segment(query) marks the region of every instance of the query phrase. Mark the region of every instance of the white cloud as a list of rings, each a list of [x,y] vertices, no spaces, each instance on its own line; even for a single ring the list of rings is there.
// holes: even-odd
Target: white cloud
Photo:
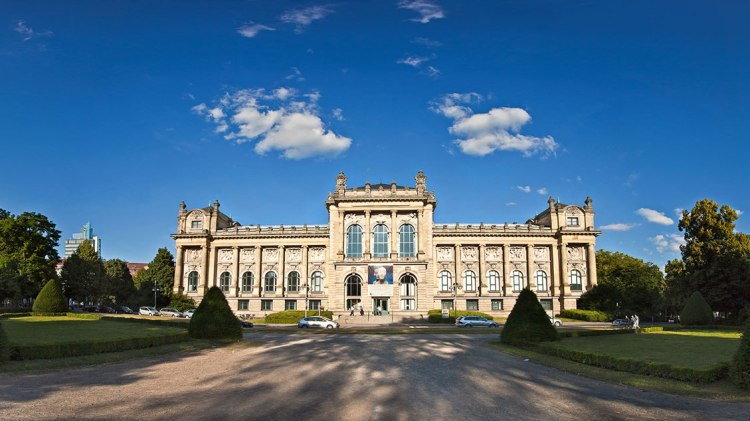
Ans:
[[[264,30],[271,31],[275,31],[275,29],[271,27],[264,25],[260,24],[256,24],[252,22],[244,25],[238,28],[237,32],[241,35],[248,38],[252,38],[256,36],[260,32]]]
[[[543,195],[547,195],[548,193],[548,192],[547,188],[543,187],[536,190],[538,194]]]
[[[435,78],[440,75],[440,71],[436,67],[429,65],[431,66],[427,66],[424,70],[424,74],[425,74],[430,77]]]
[[[291,67],[292,73],[286,76],[285,79],[288,80],[304,81],[305,79],[302,75],[301,71],[297,68],[295,67]]]
[[[531,120],[531,116],[523,109],[506,107],[494,108],[486,113],[475,113],[465,104],[475,101],[475,98],[481,98],[476,93],[462,94],[447,94],[431,104],[431,109],[455,121],[448,131],[459,138],[454,141],[465,154],[482,156],[490,154],[496,151],[516,151],[527,157],[540,154],[544,157],[554,154],[559,146],[551,136],[539,137],[524,135],[519,133],[520,129]]]
[[[581,180],[582,182],[582,178],[579,174],[576,178],[576,180],[580,182]]]
[[[670,225],[674,224],[674,220],[668,217],[663,213],[658,211],[646,208],[639,208],[635,213],[641,216],[650,222],[662,225]]]
[[[289,10],[285,12],[280,16],[280,20],[285,23],[293,24],[296,26],[295,31],[296,33],[300,33],[309,25],[315,21],[322,19],[333,11],[331,7],[327,5],[319,5],[317,6],[313,6],[301,9]]]
[[[400,8],[411,10],[417,12],[420,16],[411,20],[416,22],[427,23],[434,19],[439,19],[445,17],[443,10],[434,0],[401,0],[398,4],[399,9]]]
[[[619,231],[628,231],[637,226],[639,226],[639,224],[631,223],[630,224],[626,223],[614,223],[616,224],[612,224],[604,225],[599,227],[600,230]]]
[[[743,215],[744,213],[745,212],[739,209],[735,209],[736,213],[737,213],[738,217]]]
[[[654,237],[650,237],[649,240],[655,244],[657,252],[662,253],[669,252],[680,253],[680,246],[685,243],[684,238],[677,234],[673,234],[661,235],[661,234]]]
[[[423,37],[416,37],[418,38],[414,38],[411,42],[414,44],[417,44],[422,45],[428,47],[439,47],[443,45],[441,42],[427,38]]]
[[[19,33],[23,37],[23,41],[27,41],[37,37],[49,37],[54,35],[52,31],[47,30],[41,31],[35,31],[29,26],[28,26],[24,20],[18,20],[13,30]]]
[[[512,207],[510,206],[515,206],[518,204],[515,202],[508,202],[504,204],[506,205],[504,206]]]
[[[336,108],[332,110],[332,112],[333,118],[339,121],[341,121],[345,120],[344,116],[343,115],[343,110],[340,108]]]
[[[516,186],[519,191],[526,193],[530,193],[531,191],[531,187],[527,185],[528,186],[523,186],[517,185],[519,186]]]
[[[404,58],[397,61],[398,64],[404,64],[408,65],[412,67],[417,67],[421,64],[430,59],[427,57],[420,57],[416,56],[414,57],[411,56]]]
[[[255,152],[261,155],[280,150],[282,156],[291,159],[301,159],[319,156],[336,156],[349,148],[352,140],[347,137],[338,135],[326,127],[321,118],[317,102],[320,97],[318,92],[301,95],[292,88],[281,87],[269,92],[263,89],[246,89],[227,94],[217,102],[217,106],[212,108],[203,103],[193,106],[191,110],[216,125],[215,132],[225,133],[224,138],[239,143],[255,142]],[[336,108],[332,114],[343,116],[343,110]]]

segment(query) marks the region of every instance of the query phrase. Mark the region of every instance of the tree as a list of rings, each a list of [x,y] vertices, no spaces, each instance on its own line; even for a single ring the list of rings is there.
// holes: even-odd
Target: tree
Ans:
[[[681,248],[682,255],[681,263],[671,262],[666,267],[670,302],[682,303],[693,291],[699,291],[713,309],[717,311],[731,313],[735,315],[750,301],[750,239],[745,233],[734,233],[737,212],[727,205],[720,206],[715,202],[707,198],[697,202],[692,210],[683,212],[678,228],[684,232],[685,243]]]
[[[126,262],[118,259],[104,261],[104,267],[107,280],[106,282],[107,288],[106,294],[110,297],[113,302],[118,305],[123,305],[135,294],[136,290],[134,283]]]
[[[25,212],[17,216],[0,208],[0,299],[12,299],[19,300],[23,298],[36,296],[46,281],[57,277],[55,267],[59,259],[56,248],[60,237],[60,232],[56,228],[55,224],[42,214],[30,212]]]
[[[209,290],[196,310],[190,322],[188,330],[190,336],[194,338],[203,339],[232,339],[237,340],[242,337],[242,329],[241,324],[230,308],[221,290],[217,287],[213,285]]]
[[[169,303],[169,307],[175,308],[179,311],[183,312],[187,310],[192,309],[196,307],[196,303],[194,299],[190,297],[183,294],[173,294]]]
[[[501,342],[513,345],[533,342],[550,341],[560,339],[556,330],[552,325],[547,314],[541,305],[535,293],[527,288],[522,290],[505,324],[501,333]]]
[[[32,311],[35,313],[64,313],[68,311],[68,300],[64,297],[61,284],[57,279],[52,279],[42,288],[33,304]]]
[[[144,269],[137,273],[134,281],[137,288],[141,289],[144,283],[156,284],[162,295],[170,297],[174,282],[175,266],[174,258],[167,248],[160,248],[152,261],[148,264],[148,268]]]
[[[76,252],[68,259],[64,263],[61,276],[63,281],[64,294],[69,298],[82,302],[92,301],[96,302],[103,296],[106,290],[106,275],[103,263],[101,259],[88,240],[84,240],[81,244]]]
[[[580,303],[581,308],[603,311],[613,314],[657,314],[661,308],[665,286],[664,277],[661,271],[655,264],[638,259],[623,253],[604,250],[597,250],[596,257],[598,285],[582,295]]]
[[[684,307],[680,314],[680,323],[684,325],[706,325],[711,323],[714,319],[712,309],[703,297],[698,291],[695,291],[686,302]]]

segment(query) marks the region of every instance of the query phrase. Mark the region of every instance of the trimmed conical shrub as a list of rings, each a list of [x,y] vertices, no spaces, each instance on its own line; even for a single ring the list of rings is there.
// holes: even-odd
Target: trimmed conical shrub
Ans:
[[[63,296],[62,287],[59,281],[54,279],[48,281],[39,293],[33,305],[32,309],[33,313],[64,313],[68,311],[68,300]]]
[[[739,347],[730,366],[730,377],[732,381],[737,387],[745,389],[750,389],[750,324],[748,324],[743,333]]]
[[[559,336],[556,330],[550,322],[549,317],[538,300],[536,294],[529,289],[524,289],[520,294],[505,324],[501,333],[501,342],[508,344],[519,344],[558,340]]]
[[[209,289],[191,319],[188,330],[191,337],[202,339],[240,339],[242,336],[242,328],[240,322],[231,310],[224,295],[218,287],[214,286]]]
[[[6,335],[1,323],[0,324],[0,363],[9,360],[9,343]]]
[[[689,298],[680,314],[680,323],[684,325],[703,325],[713,323],[713,313],[709,305],[698,291],[695,291]]]

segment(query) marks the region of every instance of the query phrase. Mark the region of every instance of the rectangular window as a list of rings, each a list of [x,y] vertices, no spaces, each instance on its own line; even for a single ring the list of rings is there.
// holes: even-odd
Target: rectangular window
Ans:
[[[297,304],[296,300],[285,300],[285,310],[296,310],[297,308]]]
[[[273,300],[261,300],[261,310],[264,311],[272,311],[273,309]]]
[[[479,307],[478,302],[478,300],[472,300],[466,300],[466,306],[467,310],[474,311],[478,311]]]
[[[191,228],[194,229],[201,229],[202,227],[202,221],[196,220],[192,221],[191,222]]]
[[[322,292],[323,288],[322,284],[323,280],[322,277],[317,276],[313,276],[312,281],[311,292],[316,293]]]
[[[238,300],[238,310],[248,310],[249,306],[249,300]]]
[[[552,311],[552,299],[540,299],[540,304],[542,305],[543,309],[548,311]]]
[[[309,309],[312,310],[317,310],[321,309],[321,301],[319,300],[310,300],[309,303]]]
[[[499,299],[495,299],[491,300],[491,309],[494,311],[498,311],[503,310],[503,300]]]
[[[453,301],[451,300],[441,300],[441,309],[445,310],[446,309],[453,309]]]
[[[401,309],[404,310],[415,310],[416,308],[414,299],[402,299],[401,302]]]
[[[572,226],[576,227],[579,226],[579,222],[578,217],[567,217],[567,226]]]

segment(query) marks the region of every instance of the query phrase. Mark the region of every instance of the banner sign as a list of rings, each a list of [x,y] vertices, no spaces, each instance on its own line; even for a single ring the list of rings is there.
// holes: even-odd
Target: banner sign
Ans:
[[[369,296],[393,296],[393,265],[368,265],[368,278]]]

